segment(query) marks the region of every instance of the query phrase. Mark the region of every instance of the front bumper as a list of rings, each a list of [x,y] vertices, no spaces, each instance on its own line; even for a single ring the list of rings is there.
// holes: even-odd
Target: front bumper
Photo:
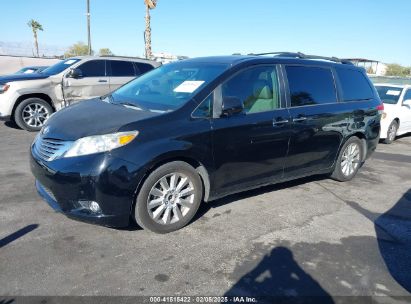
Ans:
[[[11,119],[11,115],[5,115],[3,116],[1,112],[0,114],[0,121],[10,121]]]
[[[42,160],[32,147],[31,152],[31,170],[36,179],[36,187],[39,194],[54,210],[74,219],[100,225],[114,227],[125,227],[129,225],[136,189],[143,175],[142,170],[133,164],[105,153],[72,158],[63,158],[48,162]],[[96,201],[102,210],[98,213],[94,213],[87,209],[81,208],[80,201]]]
[[[0,94],[0,120],[2,121],[6,121],[10,120],[15,102],[16,101],[18,97],[16,93],[12,91],[11,87],[7,92]]]

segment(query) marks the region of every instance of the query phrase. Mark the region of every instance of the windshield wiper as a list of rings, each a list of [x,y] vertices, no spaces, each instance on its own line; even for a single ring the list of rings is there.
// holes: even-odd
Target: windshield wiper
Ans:
[[[148,111],[148,109],[130,102],[121,102],[119,103],[115,103],[121,105],[122,105],[126,107],[130,107],[136,109],[144,111]]]

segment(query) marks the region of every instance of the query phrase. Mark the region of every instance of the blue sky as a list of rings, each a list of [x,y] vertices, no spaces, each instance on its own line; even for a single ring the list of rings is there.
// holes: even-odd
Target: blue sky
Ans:
[[[153,51],[157,52],[162,51],[180,55],[198,56],[271,51],[301,51],[306,53],[342,57],[362,57],[411,66],[411,25],[411,0],[258,0],[159,0],[158,6],[152,13]],[[32,42],[32,34],[26,24],[29,19],[34,18],[44,25],[45,31],[39,34],[40,43],[62,47],[66,47],[77,41],[87,41],[85,12],[86,0],[61,1],[57,0],[14,0],[2,2],[0,24],[1,30],[0,41],[19,42]],[[145,9],[143,0],[91,0],[92,30],[93,49],[108,47],[117,55],[140,56],[144,54],[143,34]]]

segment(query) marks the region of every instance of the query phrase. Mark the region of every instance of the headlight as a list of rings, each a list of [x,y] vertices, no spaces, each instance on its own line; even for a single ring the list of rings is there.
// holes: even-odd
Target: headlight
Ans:
[[[109,151],[126,145],[132,141],[138,135],[138,131],[133,131],[129,132],[122,132],[110,134],[93,136],[86,137],[76,140],[73,144],[63,156],[64,157],[72,157],[97,153]]]
[[[9,89],[10,85],[6,84],[0,84],[0,94],[4,93],[5,92]]]

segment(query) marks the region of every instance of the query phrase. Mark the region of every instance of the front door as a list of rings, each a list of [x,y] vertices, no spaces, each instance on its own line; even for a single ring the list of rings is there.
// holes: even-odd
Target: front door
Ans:
[[[223,116],[215,117],[212,122],[213,132],[213,148],[215,167],[212,180],[214,184],[212,186],[218,194],[222,194],[243,189],[257,185],[271,182],[282,178],[284,165],[290,136],[289,129],[289,111],[283,107],[277,67],[272,65],[270,66],[258,66],[246,69],[236,74],[220,86],[217,90],[220,96],[216,98],[215,107],[221,109],[221,101],[228,97],[235,97],[240,99],[244,106],[243,112],[229,116]]]
[[[89,60],[75,68],[79,71],[80,75],[78,78],[64,77],[63,83],[64,99],[70,104],[82,100],[99,97],[107,94],[110,92],[109,81],[106,71],[106,60]]]

